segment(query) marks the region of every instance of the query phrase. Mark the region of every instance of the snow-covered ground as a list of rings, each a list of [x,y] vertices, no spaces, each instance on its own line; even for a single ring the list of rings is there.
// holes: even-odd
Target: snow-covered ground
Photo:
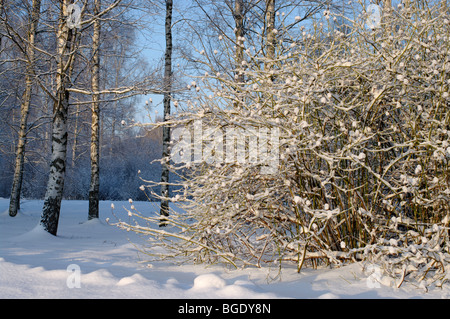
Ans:
[[[8,216],[8,199],[0,199],[0,298],[165,298],[188,299],[211,298],[219,299],[230,298],[247,299],[305,298],[450,298],[450,283],[443,289],[436,288],[427,293],[412,284],[405,283],[398,289],[384,285],[389,281],[377,272],[376,265],[372,275],[362,273],[361,265],[355,264],[337,269],[303,270],[299,275],[295,269],[284,269],[276,280],[269,280],[278,272],[270,268],[234,270],[217,265],[207,267],[200,265],[179,265],[163,262],[144,263],[146,255],[139,254],[135,246],[141,240],[135,234],[125,232],[105,222],[108,217],[113,220],[110,201],[100,202],[101,220],[87,221],[88,201],[63,201],[58,236],[54,237],[37,227],[43,202],[35,200],[23,200],[21,212],[14,218]],[[143,212],[155,209],[154,204],[145,202],[135,203],[135,207]],[[123,206],[129,207],[129,202],[114,202],[116,214],[120,214]]]

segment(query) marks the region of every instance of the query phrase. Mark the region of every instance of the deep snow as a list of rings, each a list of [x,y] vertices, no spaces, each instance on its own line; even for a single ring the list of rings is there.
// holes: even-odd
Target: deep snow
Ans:
[[[335,269],[303,270],[299,275],[294,268],[285,268],[275,280],[271,279],[278,274],[276,267],[269,268],[234,270],[218,265],[208,267],[201,265],[179,265],[163,262],[144,263],[146,256],[139,253],[135,246],[142,242],[135,234],[123,231],[105,222],[106,217],[115,220],[111,208],[112,201],[100,202],[100,220],[87,221],[88,201],[63,201],[57,237],[51,236],[37,226],[43,202],[36,200],[23,200],[20,213],[12,219],[7,212],[9,200],[0,198],[0,298],[153,298],[164,299],[168,298],[187,299],[210,298],[220,299],[227,298],[249,299],[256,298],[390,298],[450,298],[450,283],[442,289],[436,288],[427,293],[412,284],[405,283],[398,289],[386,286],[390,281],[375,271],[373,274],[363,273],[360,265],[355,264]],[[158,209],[152,202],[134,202],[135,207],[142,212]],[[129,207],[129,202],[114,202],[115,213],[127,216],[123,206]]]

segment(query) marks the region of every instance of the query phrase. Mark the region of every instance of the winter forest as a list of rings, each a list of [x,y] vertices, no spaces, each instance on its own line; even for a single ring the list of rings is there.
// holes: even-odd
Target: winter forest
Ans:
[[[100,201],[127,200],[128,207],[112,207],[114,214],[106,221],[116,228],[146,238],[139,250],[149,259],[195,264],[224,264],[231,268],[292,267],[297,271],[358,263],[373,265],[398,288],[408,281],[424,289],[447,286],[450,278],[450,10],[446,0],[89,0],[0,0],[0,197],[8,199],[8,218],[17,218],[23,200],[42,200],[38,225],[56,237],[59,223],[64,219],[62,200],[89,201],[84,220],[105,219],[99,212]],[[135,202],[159,203],[156,210],[139,209]]]

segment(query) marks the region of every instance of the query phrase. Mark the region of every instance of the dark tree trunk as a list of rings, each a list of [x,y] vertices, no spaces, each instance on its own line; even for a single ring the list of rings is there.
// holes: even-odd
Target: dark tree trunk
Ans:
[[[164,83],[164,97],[163,101],[164,107],[164,121],[168,120],[171,112],[171,107],[172,71],[172,12],[173,0],[166,0],[166,8],[165,31],[166,43],[165,60]],[[163,146],[162,163],[161,186],[161,198],[160,216],[169,216],[169,204],[168,200],[169,194],[169,167],[170,155],[169,148],[171,136],[170,127],[166,125],[163,128]],[[164,218],[159,225],[161,226],[165,226]]]
[[[99,57],[100,37],[100,22],[98,18],[94,22],[94,28],[92,40],[93,57],[92,60],[92,86],[93,96],[92,111],[91,134],[91,151],[90,155],[91,161],[91,179],[89,193],[89,208],[88,219],[99,218],[99,160],[99,146],[100,148],[99,139],[99,122],[100,116],[99,93],[95,93],[99,91],[99,69],[100,61]],[[94,7],[94,14],[98,15],[100,11],[100,0],[95,0]]]

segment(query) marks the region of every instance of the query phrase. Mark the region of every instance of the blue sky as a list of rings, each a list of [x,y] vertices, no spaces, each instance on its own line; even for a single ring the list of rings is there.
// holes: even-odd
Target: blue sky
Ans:
[[[151,40],[148,39],[149,35],[142,35],[138,38],[143,47],[143,55],[150,65],[157,63],[163,58],[165,50],[165,40],[163,30],[163,25],[155,25],[154,30],[151,34]],[[159,114],[163,114],[163,107],[162,103],[163,99],[163,96],[158,94],[148,94],[150,95],[143,96],[138,100],[139,102],[138,108],[143,109],[136,115],[135,120],[142,122],[148,122],[149,120],[145,102],[151,99],[152,103],[148,105],[153,107],[151,110],[151,119],[154,120],[155,118],[155,110]]]
[[[152,31],[143,31],[147,33],[139,35],[139,46],[142,48],[144,57],[151,65],[160,62],[164,56],[165,46],[164,23],[165,14],[163,12],[156,15],[153,23],[152,24]],[[151,94],[141,97],[138,101],[138,107],[142,110],[136,115],[135,120],[142,122],[149,122],[148,112],[145,108],[145,102],[151,99],[152,101],[150,113],[152,122],[155,119],[156,115],[162,116],[163,112],[163,107],[162,103],[163,99],[163,95]],[[192,1],[180,0],[175,0],[173,9],[174,13],[173,24],[177,21],[177,17],[184,16],[186,6]],[[371,0],[362,1],[366,7],[376,1]],[[401,1],[399,0],[393,0],[392,3],[395,8]],[[173,35],[175,45],[176,31]],[[353,5],[359,1],[352,1]],[[343,2],[348,4],[348,0]],[[161,8],[163,11],[165,8]]]

